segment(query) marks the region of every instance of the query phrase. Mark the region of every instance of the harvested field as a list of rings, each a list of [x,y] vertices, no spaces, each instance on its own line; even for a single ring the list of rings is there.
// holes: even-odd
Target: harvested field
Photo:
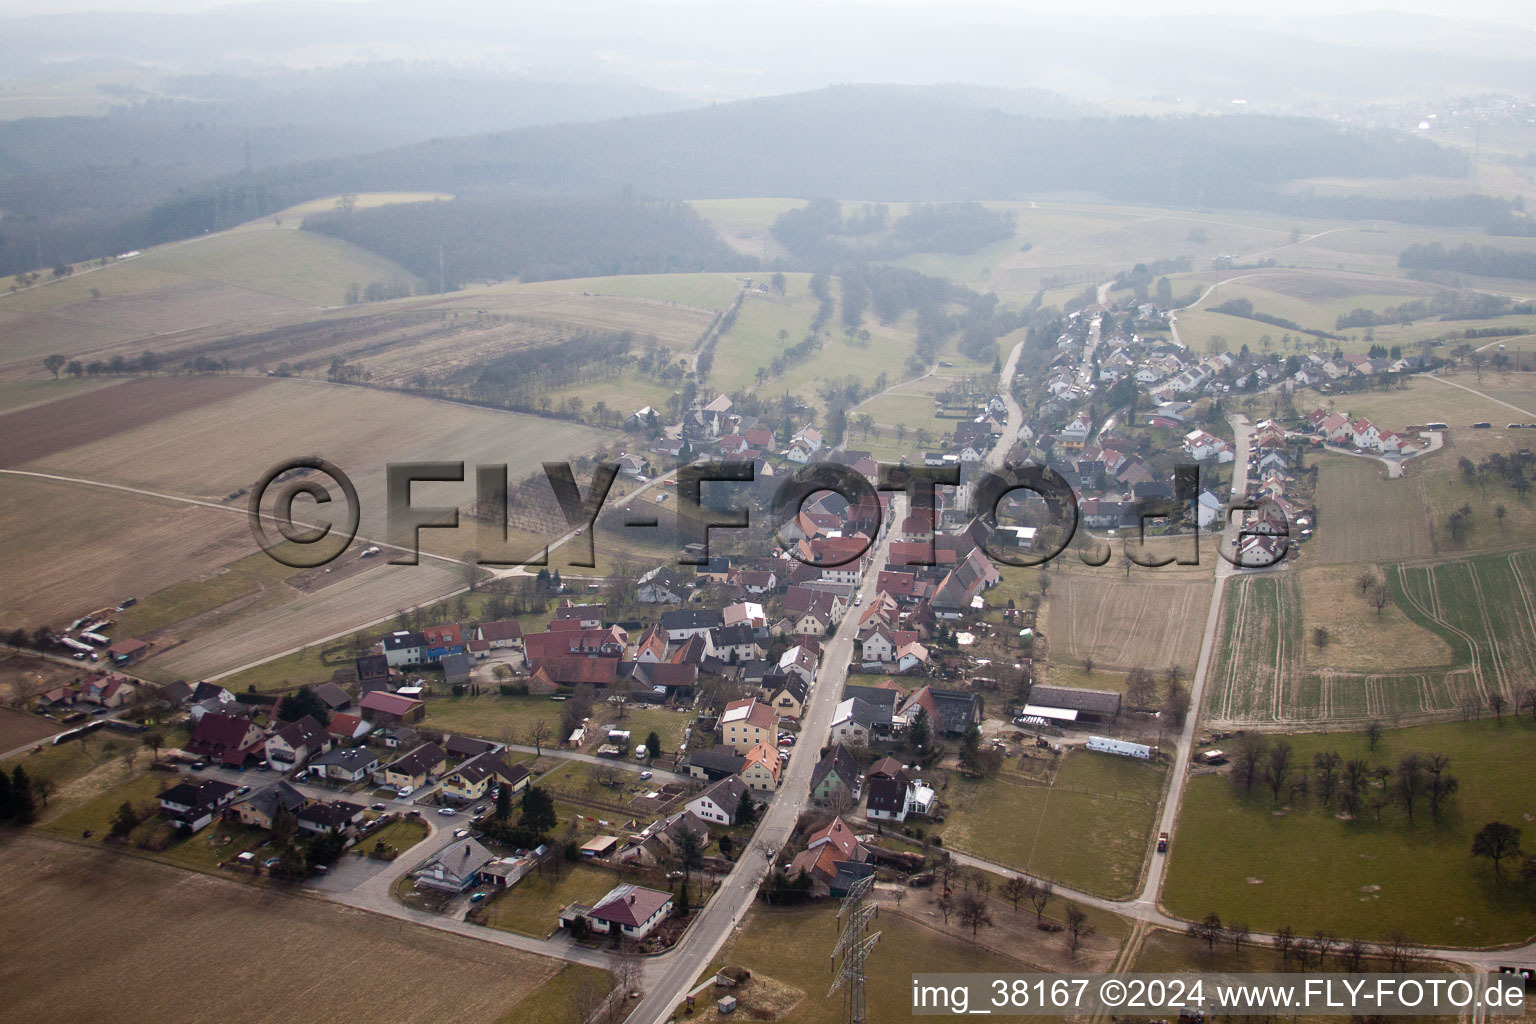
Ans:
[[[6,708],[0,708],[0,752],[11,751],[60,731],[63,727],[40,717]]]
[[[291,897],[123,856],[20,835],[0,850],[0,896],[9,908],[0,935],[11,954],[0,972],[0,998],[13,1018],[37,1023],[100,1020],[159,1022],[174,1019],[266,1022],[314,1016],[316,979],[323,979],[325,1016],[332,1021],[374,1022],[379,1014],[378,978],[359,964],[389,964],[390,984],[411,997],[390,1001],[390,1020],[426,1024],[444,1019],[493,1022],[559,973],[561,963],[310,899]],[[165,941],[174,934],[177,954],[157,957],[125,956],[122,951]]]
[[[1416,472],[1394,480],[1386,478],[1386,466],[1376,461],[1338,455],[1319,458],[1316,496],[1317,526],[1314,538],[1303,548],[1304,556],[1325,564],[1390,561],[1430,555],[1433,551],[1428,514],[1428,500],[1422,475]],[[1432,460],[1445,460],[1444,452],[1426,456]]]
[[[174,416],[260,390],[267,382],[259,378],[202,376],[198,377],[150,377],[131,380],[108,390],[81,393],[54,401],[40,408],[28,408],[0,416],[0,467],[13,467],[82,445],[91,444],[123,432],[143,428],[159,433],[159,423]]]
[[[609,436],[581,425],[362,388],[284,379],[243,393],[41,459],[28,468],[219,501],[248,487],[271,466],[298,455],[321,454],[350,475],[358,487],[363,536],[381,537],[385,527],[385,480],[388,463],[425,460],[466,462],[466,482],[416,486],[412,500],[421,505],[452,503],[467,507],[474,497],[474,465],[506,462],[512,483],[539,471],[543,459],[565,460],[592,450]],[[477,546],[474,527],[464,526],[451,549],[455,554]],[[243,509],[243,496],[232,504]],[[445,533],[433,538],[448,543]]]
[[[1141,666],[1159,671],[1176,664],[1191,673],[1197,660],[1213,584],[1208,577],[1200,579],[1182,575],[1159,577],[1160,570],[1142,570],[1132,577],[1091,575],[1065,571],[1054,574],[1039,619],[1040,630],[1050,641],[1052,657],[1078,661],[1091,657],[1098,666],[1126,669]]]
[[[10,475],[0,475],[0,548],[7,552],[0,587],[0,622],[31,628],[42,623],[60,627],[73,617],[213,571],[228,562],[251,553],[254,544],[244,518],[232,513],[109,489]]]
[[[1269,574],[1234,578],[1226,587],[1218,636],[1222,646],[1206,684],[1206,713],[1218,721],[1293,721],[1295,688],[1292,682],[1302,677],[1301,612],[1294,581],[1290,576]],[[1316,718],[1316,709],[1304,717]]]

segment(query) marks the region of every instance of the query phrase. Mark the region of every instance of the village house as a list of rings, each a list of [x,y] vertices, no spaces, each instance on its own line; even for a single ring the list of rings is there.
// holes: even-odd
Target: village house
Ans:
[[[412,873],[418,885],[450,893],[461,893],[473,887],[479,881],[481,870],[498,858],[471,837],[450,844],[435,858]]]
[[[685,809],[705,821],[726,826],[733,824],[742,801],[748,790],[744,781],[737,774],[716,781],[684,804]]]
[[[311,759],[309,765],[312,770],[321,772],[325,778],[346,783],[356,783],[369,779],[381,764],[377,754],[365,747],[351,747],[334,750]]]
[[[266,739],[265,750],[267,764],[273,771],[286,772],[301,768],[312,759],[329,751],[331,747],[330,734],[312,717],[307,715],[297,721],[284,723],[272,731]]]
[[[557,923],[557,927],[570,928],[579,917],[592,932],[605,935],[614,934],[633,941],[641,941],[671,914],[673,894],[626,883],[617,886],[589,908],[580,904],[572,904],[561,911]]]
[[[418,788],[426,784],[429,777],[436,774],[446,762],[446,754],[434,743],[423,743],[404,756],[385,767],[383,781],[385,785],[398,789],[409,787]]]
[[[234,799],[237,789],[234,785],[211,779],[186,780],[160,794],[159,803],[162,814],[176,827],[187,832],[197,832],[207,825]]]
[[[751,698],[728,703],[720,717],[718,726],[721,734],[721,744],[732,749],[739,754],[745,755],[751,748],[763,744],[772,744],[776,738],[777,717],[771,708]]]

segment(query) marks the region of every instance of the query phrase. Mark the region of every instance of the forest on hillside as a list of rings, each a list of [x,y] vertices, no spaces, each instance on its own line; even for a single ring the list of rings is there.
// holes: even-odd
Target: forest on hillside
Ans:
[[[210,170],[240,162],[248,132],[223,129],[161,137],[176,155],[177,170],[154,171],[162,162],[125,156],[85,168],[65,168],[51,181],[39,162],[14,157],[48,148],[25,134],[35,128],[0,128],[0,154],[22,172],[0,180],[0,208],[33,210],[29,217],[0,220],[0,274],[34,269],[41,249],[45,264],[95,258],[229,227],[311,198],[369,191],[430,190],[470,196],[620,196],[677,199],[771,196],[861,196],[874,203],[918,200],[935,203],[1024,198],[1054,191],[1095,192],[1114,200],[1187,208],[1274,209],[1298,215],[1383,218],[1484,227],[1509,220],[1510,205],[1498,199],[1359,200],[1285,191],[1296,178],[1462,175],[1466,155],[1419,138],[1344,128],[1316,119],[1264,116],[1092,117],[1073,119],[1025,116],[958,100],[945,90],[856,86],[728,103],[690,110],[430,140],[383,150],[265,165],[258,159],[233,172]],[[919,245],[948,248],[918,220],[909,223]],[[199,145],[217,149],[217,162],[200,155]],[[191,180],[197,167],[209,167],[209,176]]]
[[[390,205],[363,210],[325,212],[305,217],[303,228],[337,237],[390,258],[434,286],[440,284],[451,291],[472,280],[517,278],[525,281],[627,274],[755,269],[757,260],[731,250],[704,219],[684,203],[552,198],[463,198],[450,201]]]

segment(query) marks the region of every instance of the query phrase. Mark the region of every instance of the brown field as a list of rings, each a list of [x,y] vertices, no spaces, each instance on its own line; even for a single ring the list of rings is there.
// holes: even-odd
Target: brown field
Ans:
[[[41,408],[28,408],[0,416],[0,467],[12,467],[141,427],[159,431],[158,423],[175,415],[218,403],[259,389],[267,383],[264,379],[244,377],[150,377],[132,380],[104,392],[87,392],[59,399]]]
[[[39,717],[5,708],[0,708],[0,751],[10,751],[60,731],[62,727]]]
[[[1429,462],[1409,468],[1419,470],[1396,480],[1386,479],[1386,467],[1377,461],[1338,455],[1318,459],[1319,470],[1316,497],[1318,516],[1315,538],[1302,548],[1304,560],[1328,564],[1397,560],[1432,554],[1423,471]],[[1444,462],[1448,453],[1438,451],[1424,458]]]
[[[1137,569],[1127,578],[1124,573],[1092,576],[1068,571],[1052,574],[1050,588],[1040,614],[1040,629],[1049,642],[1053,661],[1063,658],[1080,662],[1088,656],[1105,669],[1144,666],[1159,671],[1175,664],[1191,672],[1199,656],[1200,640],[1208,612],[1212,581],[1181,575],[1158,577],[1169,569]]]
[[[1306,644],[1304,663],[1311,669],[1327,668],[1370,672],[1450,666],[1455,654],[1441,637],[1415,623],[1395,604],[1386,605],[1379,614],[1366,600],[1355,581],[1366,565],[1306,568],[1297,574],[1303,614],[1303,636],[1310,637],[1315,626],[1327,627],[1330,637],[1327,647],[1321,651],[1311,643]]]
[[[555,977],[563,965],[555,961],[306,898],[286,896],[103,851],[94,852],[33,837],[16,836],[0,852],[0,894],[8,908],[0,933],[9,954],[0,970],[0,998],[10,1019],[35,1022],[208,1020],[264,1022],[313,1018],[321,1006],[327,1020],[371,1023],[380,1018],[380,970],[387,973],[388,1001],[390,1021],[427,1023],[445,1019],[494,1022]],[[540,1020],[562,1020],[561,1010],[550,1007]]]
[[[4,648],[0,653],[0,702],[22,701],[54,687],[75,682],[88,672],[85,668],[44,659],[29,653],[19,653]]]
[[[5,474],[0,477],[0,548],[6,552],[0,584],[0,622],[8,626],[65,625],[70,618],[215,570],[228,561],[249,554],[255,545],[241,515],[112,490]]]

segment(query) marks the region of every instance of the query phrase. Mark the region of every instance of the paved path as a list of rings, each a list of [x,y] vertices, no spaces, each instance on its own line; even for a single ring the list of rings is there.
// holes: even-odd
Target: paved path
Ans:
[[[1423,374],[1419,378],[1433,381],[1471,393],[1488,401],[1512,410],[1532,419],[1536,419],[1536,412],[1530,411],[1493,397],[1481,391],[1460,383],[1435,374]]]

